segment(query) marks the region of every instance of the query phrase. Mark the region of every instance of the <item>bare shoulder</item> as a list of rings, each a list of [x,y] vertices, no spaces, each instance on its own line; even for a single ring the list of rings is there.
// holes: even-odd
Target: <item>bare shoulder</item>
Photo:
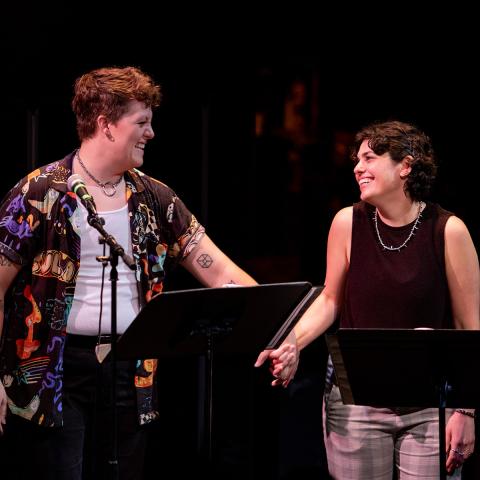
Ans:
[[[338,211],[333,220],[330,229],[328,240],[328,252],[327,256],[332,254],[340,256],[349,262],[351,244],[353,216],[353,207],[347,207]]]
[[[342,209],[337,212],[332,222],[332,228],[341,230],[345,229],[350,231],[352,226],[353,211],[353,207],[349,206]]]
[[[445,241],[455,241],[470,240],[470,234],[467,227],[463,221],[459,217],[455,216],[450,216],[447,221],[445,227]]]
[[[445,240],[445,253],[447,261],[456,261],[460,258],[466,259],[473,264],[477,264],[478,260],[476,249],[468,229],[464,222],[459,218],[455,216],[450,216],[447,221],[444,234]]]

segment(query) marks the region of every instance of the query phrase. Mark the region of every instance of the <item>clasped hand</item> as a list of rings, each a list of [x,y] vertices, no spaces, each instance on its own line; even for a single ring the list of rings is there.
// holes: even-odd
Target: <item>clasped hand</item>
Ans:
[[[268,360],[270,364],[269,369],[274,378],[271,384],[273,386],[278,386],[280,385],[286,388],[296,373],[299,361],[299,351],[297,346],[295,334],[292,332],[285,340],[278,349],[272,350],[265,350],[260,353],[256,361],[254,366],[258,367],[262,365]]]

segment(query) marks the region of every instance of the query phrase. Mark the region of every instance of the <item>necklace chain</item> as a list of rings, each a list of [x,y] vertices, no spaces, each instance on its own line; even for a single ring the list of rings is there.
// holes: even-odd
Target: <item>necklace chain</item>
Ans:
[[[89,172],[79,155],[77,150],[76,156],[81,166],[85,172],[97,185],[101,187],[104,194],[108,197],[113,197],[116,193],[117,189],[115,188],[119,185],[123,178],[122,174],[119,179],[115,182],[108,181],[106,182],[101,182]]]
[[[408,236],[404,242],[400,246],[396,247],[392,246],[387,246],[383,241],[380,235],[378,224],[378,207],[375,211],[374,218],[373,217],[375,229],[378,240],[380,244],[384,250],[395,251],[399,252],[402,248],[406,247],[408,243],[414,235],[416,229],[417,231],[419,225],[422,214],[422,208],[423,202],[419,202],[418,213],[416,219]]]

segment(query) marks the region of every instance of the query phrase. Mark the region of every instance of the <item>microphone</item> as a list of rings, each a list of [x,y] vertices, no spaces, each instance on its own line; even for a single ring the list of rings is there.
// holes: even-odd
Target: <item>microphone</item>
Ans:
[[[68,178],[67,183],[69,190],[75,193],[88,212],[87,222],[101,234],[103,239],[101,243],[105,242],[111,247],[111,251],[122,258],[127,266],[132,270],[136,269],[135,261],[128,255],[125,252],[112,235],[108,234],[103,227],[105,223],[104,219],[98,215],[93,197],[89,193],[81,176],[77,174],[73,174]]]
[[[78,174],[73,174],[68,178],[67,183],[69,190],[75,193],[87,210],[89,214],[93,216],[98,217],[95,203],[93,197],[89,193],[84,182],[83,178]]]

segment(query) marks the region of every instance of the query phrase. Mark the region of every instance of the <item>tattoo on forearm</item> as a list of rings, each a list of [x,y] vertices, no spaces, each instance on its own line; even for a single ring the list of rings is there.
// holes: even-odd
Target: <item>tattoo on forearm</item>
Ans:
[[[12,262],[7,258],[3,255],[0,254],[0,266],[11,266],[12,264]]]
[[[212,265],[213,261],[212,257],[211,257],[207,254],[201,254],[196,260],[199,265],[203,268],[208,268]]]

